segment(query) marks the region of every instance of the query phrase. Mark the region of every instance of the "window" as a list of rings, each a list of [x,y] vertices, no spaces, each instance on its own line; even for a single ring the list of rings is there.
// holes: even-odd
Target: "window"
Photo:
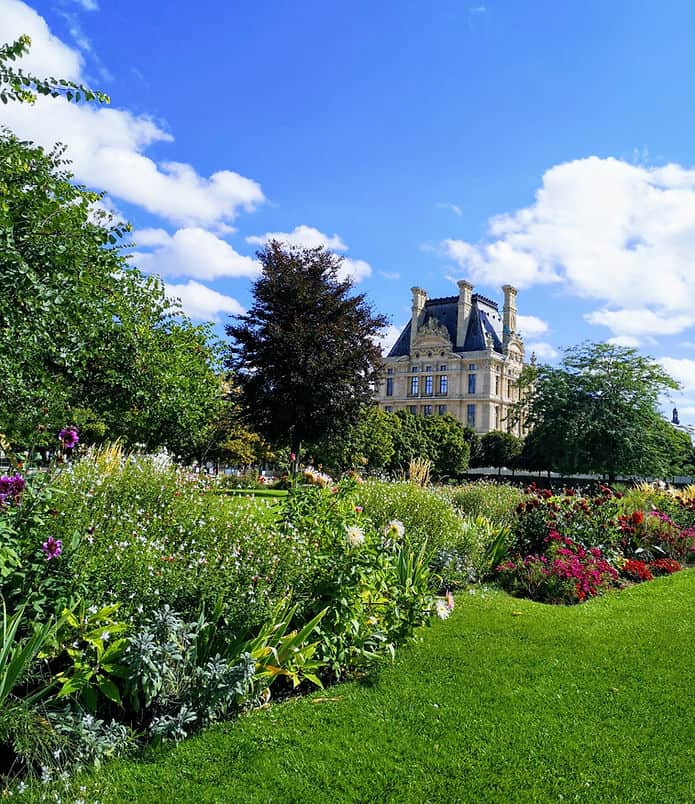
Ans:
[[[471,371],[476,371],[477,369],[477,367],[475,363],[472,363],[468,364],[468,370]]]
[[[439,378],[439,395],[446,395],[448,392],[448,375],[441,375]]]
[[[475,404],[467,404],[467,426],[471,428],[475,428],[476,408]]]
[[[386,405],[384,409],[385,409],[385,412],[390,413],[393,411],[393,407],[390,405]]]
[[[447,365],[445,364],[441,364],[439,367],[439,371],[444,372],[448,371],[447,370]]]
[[[427,375],[425,378],[425,395],[431,396],[433,392],[433,379],[432,375]]]
[[[388,377],[386,383],[386,395],[388,396],[392,396],[393,394],[393,377]]]
[[[413,373],[417,373],[419,370],[420,369],[416,366],[412,366],[411,368],[411,372]]]
[[[419,378],[416,376],[411,377],[410,386],[410,395],[417,395],[419,392]]]
[[[476,394],[476,374],[468,374],[468,394]]]
[[[431,373],[432,369],[432,366],[430,365],[426,365],[424,370],[425,370],[426,373]]]
[[[393,375],[394,371],[393,368],[388,368],[387,371],[387,375]]]
[[[433,406],[431,405],[424,405],[423,408],[423,414],[426,416],[432,415],[433,410]]]
[[[408,410],[410,414],[415,415],[417,414],[417,406],[413,405],[411,405]]]
[[[499,395],[499,390],[500,380],[499,376],[495,376],[495,395]]]
[[[438,408],[438,415],[441,416],[445,415],[447,411],[447,405],[443,404],[445,405],[439,405]]]

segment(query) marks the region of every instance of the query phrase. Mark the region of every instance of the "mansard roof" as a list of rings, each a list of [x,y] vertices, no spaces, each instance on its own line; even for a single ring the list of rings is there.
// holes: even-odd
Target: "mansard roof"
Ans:
[[[456,339],[458,312],[458,296],[427,299],[424,308],[423,327],[433,318],[447,330],[454,352],[458,353],[485,350],[487,346],[485,333],[489,333],[492,338],[493,350],[503,354],[503,346],[498,333],[489,318],[490,313],[499,319],[499,309],[497,303],[476,293],[471,296],[471,312],[463,347],[456,345]],[[406,356],[410,354],[410,343],[411,323],[409,321],[389,353],[388,357]],[[484,307],[492,308],[488,312]]]

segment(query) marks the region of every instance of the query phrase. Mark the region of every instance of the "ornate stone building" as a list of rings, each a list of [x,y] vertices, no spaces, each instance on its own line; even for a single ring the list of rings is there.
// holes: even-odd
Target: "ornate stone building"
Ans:
[[[512,424],[508,416],[510,406],[518,400],[517,380],[524,364],[524,345],[517,331],[516,289],[510,285],[503,286],[504,300],[502,315],[496,302],[473,292],[473,284],[461,279],[458,296],[428,299],[426,292],[418,287],[412,288],[412,317],[385,359],[385,373],[375,395],[379,406],[388,411],[404,409],[418,415],[438,415],[451,414],[480,433],[496,430],[509,430],[518,434],[518,426]]]

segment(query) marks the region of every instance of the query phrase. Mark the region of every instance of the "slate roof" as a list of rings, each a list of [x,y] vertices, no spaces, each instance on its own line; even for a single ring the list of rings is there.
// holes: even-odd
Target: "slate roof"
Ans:
[[[453,351],[459,353],[486,349],[485,332],[492,336],[494,350],[503,354],[503,346],[498,330],[488,316],[495,315],[499,321],[499,312],[497,303],[478,294],[473,294],[470,318],[463,347],[456,346],[456,337],[458,310],[458,296],[453,296],[426,300],[424,309],[423,326],[431,318],[435,318],[438,323],[446,328],[453,347]],[[410,341],[411,323],[409,321],[389,353],[388,357],[408,356],[410,352]],[[491,310],[484,310],[486,306]]]

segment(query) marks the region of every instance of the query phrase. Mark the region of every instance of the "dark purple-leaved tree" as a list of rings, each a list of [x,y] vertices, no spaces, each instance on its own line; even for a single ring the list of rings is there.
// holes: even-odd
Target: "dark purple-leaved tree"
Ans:
[[[357,420],[361,407],[370,401],[382,364],[377,338],[387,322],[385,317],[374,312],[363,294],[352,295],[353,283],[340,274],[342,258],[324,248],[300,248],[273,240],[257,253],[263,271],[253,287],[254,304],[246,314],[237,316],[225,329],[231,341],[227,363],[241,392],[247,418],[252,425],[271,442],[288,442],[295,457],[293,471],[298,463],[302,443],[317,440],[329,431]]]

